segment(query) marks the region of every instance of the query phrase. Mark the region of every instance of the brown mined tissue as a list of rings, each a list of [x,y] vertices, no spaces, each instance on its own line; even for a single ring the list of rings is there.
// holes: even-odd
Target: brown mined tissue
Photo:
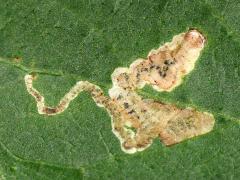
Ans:
[[[187,32],[174,36],[172,42],[166,43],[156,50],[151,50],[147,59],[138,59],[131,64],[129,68],[118,68],[113,72],[112,77],[113,86],[109,91],[109,97],[104,95],[103,91],[98,86],[86,81],[80,81],[62,98],[60,102],[55,108],[46,106],[44,102],[44,98],[32,85],[34,77],[31,75],[25,75],[25,81],[28,92],[34,97],[37,103],[38,111],[40,114],[55,115],[63,112],[68,106],[71,101],[82,91],[86,91],[90,93],[97,105],[106,109],[111,117],[112,121],[112,131],[117,136],[120,141],[122,150],[127,153],[134,153],[145,149],[150,146],[154,138],[159,137],[162,142],[166,145],[172,145],[195,136],[204,134],[212,130],[214,125],[214,118],[210,113],[204,112],[200,112],[191,108],[182,109],[170,104],[166,104],[149,99],[144,99],[136,93],[136,90],[144,87],[144,85],[148,84],[158,91],[170,91],[180,84],[183,77],[192,71],[202,49],[204,48],[205,40],[204,36],[196,30],[190,30]]]

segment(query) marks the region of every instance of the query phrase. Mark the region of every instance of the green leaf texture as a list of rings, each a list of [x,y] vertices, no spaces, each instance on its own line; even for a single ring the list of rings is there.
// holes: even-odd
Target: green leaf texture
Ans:
[[[235,0],[84,0],[0,0],[0,58],[0,114],[0,179],[132,179],[238,179],[240,175],[240,72],[240,2]],[[38,114],[35,101],[27,92],[24,82],[24,74],[34,72],[39,76],[33,85],[45,96],[48,105],[54,106],[69,89],[79,80],[87,80],[100,86],[106,93],[111,86],[111,74],[115,68],[128,66],[139,57],[145,58],[150,50],[170,40],[175,35],[185,31],[190,27],[197,27],[207,38],[207,44],[193,72],[185,78],[183,84],[170,93],[159,93],[148,87],[138,92],[147,97],[184,106],[189,106],[213,113],[216,118],[216,123],[213,131],[208,134],[188,140],[171,147],[165,147],[157,138],[151,147],[144,151],[131,155],[126,154],[121,151],[118,140],[111,131],[111,125],[110,118],[105,110],[98,107],[87,93],[82,93],[73,101],[65,112],[56,116],[44,116]]]

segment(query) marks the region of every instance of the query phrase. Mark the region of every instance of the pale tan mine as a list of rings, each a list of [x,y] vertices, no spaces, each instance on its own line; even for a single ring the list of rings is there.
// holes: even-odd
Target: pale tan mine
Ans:
[[[80,81],[64,96],[56,107],[49,107],[45,105],[44,97],[34,88],[32,84],[35,76],[28,74],[25,77],[25,81],[28,92],[35,98],[39,114],[56,115],[65,111],[68,107],[70,102],[82,91],[88,91],[97,105],[106,109],[111,117],[112,121],[112,130],[119,140],[123,151],[127,153],[133,153],[144,150],[151,145],[154,138],[159,137],[162,143],[169,146],[190,138],[207,133],[212,130],[215,122],[213,115],[206,112],[200,112],[192,108],[179,108],[174,105],[161,103],[162,102],[144,98],[137,94],[136,90],[143,88],[147,83],[158,91],[172,91],[176,86],[180,85],[183,77],[193,70],[195,63],[204,47],[205,43],[205,38],[198,30],[191,30],[174,36],[171,42],[166,43],[156,50],[151,50],[146,59],[138,59],[133,62],[129,68],[117,68],[112,74],[112,81],[113,85],[109,92],[109,96],[104,95],[103,91],[98,86],[86,81]]]

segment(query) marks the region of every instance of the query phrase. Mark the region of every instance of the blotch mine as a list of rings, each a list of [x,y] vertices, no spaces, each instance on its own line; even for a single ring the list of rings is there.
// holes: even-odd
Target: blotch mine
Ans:
[[[151,50],[146,59],[138,59],[133,62],[129,68],[118,68],[111,74],[113,86],[109,91],[109,96],[104,95],[103,91],[98,86],[86,81],[78,81],[60,101],[56,107],[49,107],[45,105],[44,98],[32,85],[35,76],[27,74],[25,77],[25,83],[28,91],[36,100],[39,114],[54,115],[61,113],[68,108],[70,102],[77,97],[80,92],[85,91],[89,92],[93,99],[99,107],[105,108],[111,117],[112,125],[112,130],[119,140],[123,151],[127,153],[133,153],[144,150],[150,146],[155,138],[159,137],[162,143],[168,146],[175,144],[187,139],[210,132],[213,128],[215,122],[214,118],[210,113],[197,111],[196,109],[188,108],[183,109],[170,104],[166,104],[149,99],[144,99],[137,94],[136,90],[143,88],[147,83],[158,91],[170,91],[182,83],[182,78],[192,71],[199,56],[205,44],[205,38],[201,33],[194,29],[174,36],[171,42],[166,43],[156,50]]]

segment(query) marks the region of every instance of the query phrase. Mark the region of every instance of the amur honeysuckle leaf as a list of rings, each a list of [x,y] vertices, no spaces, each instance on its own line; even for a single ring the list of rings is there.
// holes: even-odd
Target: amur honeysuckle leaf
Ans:
[[[177,179],[237,179],[239,175],[239,116],[240,58],[239,33],[240,25],[237,20],[240,16],[240,9],[239,2],[235,0],[225,1],[197,1],[133,0],[73,1],[36,1],[32,0],[20,1],[0,1],[0,148],[0,179],[7,179]],[[111,73],[120,74],[115,69],[122,67],[124,71],[131,72],[132,63],[140,57],[146,66],[150,65],[149,61],[153,57],[153,65],[158,59],[157,51],[153,51],[148,55],[149,50],[164,46],[164,42],[171,42],[173,36],[189,30],[189,28],[198,29],[204,36],[206,41],[194,68],[174,89],[170,88],[171,92],[157,91],[156,85],[160,85],[160,89],[167,84],[158,79],[159,75],[169,77],[167,73],[175,66],[170,66],[160,74],[156,66],[151,73],[147,72],[143,77],[150,86],[145,86],[142,90],[139,85],[134,93],[136,98],[152,99],[163,104],[176,105],[177,109],[193,112],[189,107],[196,109],[198,113],[208,112],[214,116],[215,122],[213,129],[209,133],[189,139],[170,147],[164,146],[164,139],[152,138],[151,143],[144,151],[129,155],[121,150],[118,139],[112,132],[111,118],[105,108],[99,108],[92,98],[93,93],[81,92],[61,113],[51,116],[46,113],[39,114],[35,99],[30,95],[25,84],[26,77],[35,77],[32,86],[44,99],[45,107],[56,107],[63,97],[79,81],[89,82],[99,87],[108,99],[115,98],[116,93],[124,93],[115,89],[108,97],[108,90],[112,88]],[[123,135],[131,131],[130,135],[137,132],[131,123],[126,123],[123,128]],[[133,152],[141,150],[134,139],[128,142]],[[126,85],[125,76],[120,76],[118,88]],[[128,108],[132,107],[131,102],[125,102],[128,98],[118,103]],[[154,103],[148,100],[147,104]]]

